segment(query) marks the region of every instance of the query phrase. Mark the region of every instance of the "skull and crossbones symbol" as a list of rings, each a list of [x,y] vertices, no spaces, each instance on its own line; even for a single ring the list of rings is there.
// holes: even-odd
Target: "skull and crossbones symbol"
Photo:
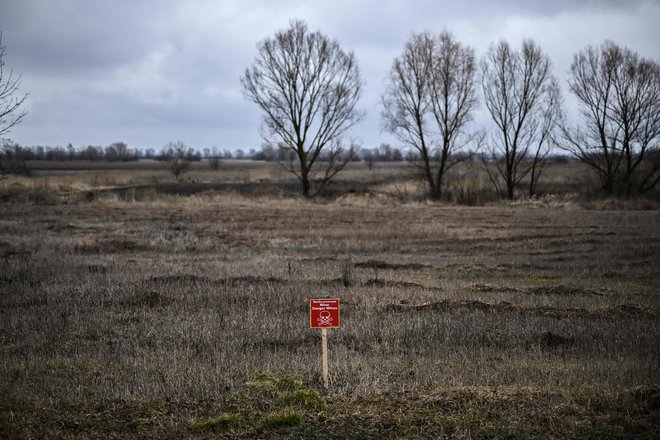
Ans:
[[[320,312],[318,317],[317,319],[318,325],[323,326],[327,326],[332,324],[332,317],[329,311],[325,310]]]

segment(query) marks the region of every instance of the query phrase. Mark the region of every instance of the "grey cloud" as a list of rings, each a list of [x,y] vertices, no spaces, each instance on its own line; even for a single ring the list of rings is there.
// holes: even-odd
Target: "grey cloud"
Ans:
[[[262,0],[140,0],[6,0],[0,3],[0,25],[8,52],[7,64],[23,74],[22,90],[31,93],[29,115],[12,133],[16,141],[26,144],[107,143],[120,139],[132,144],[156,147],[173,138],[180,138],[195,146],[259,147],[260,116],[257,109],[242,97],[239,78],[256,54],[257,42],[286,27],[291,19],[303,19],[314,29],[338,40],[344,48],[355,52],[367,83],[360,106],[367,111],[367,119],[352,133],[370,147],[391,139],[380,131],[380,98],[388,69],[412,32],[450,30],[482,55],[489,43],[505,37],[517,45],[523,36],[535,38],[555,61],[561,77],[572,55],[586,44],[598,44],[607,37],[659,60],[657,23],[660,19],[659,3],[641,0],[625,2],[610,0],[557,1],[395,0],[272,1]]]
[[[162,19],[155,5],[141,2],[77,1],[72,0],[48,1],[29,0],[17,1],[9,0],[0,10],[0,24],[11,42],[12,57],[18,65],[26,69],[53,74],[69,74],[110,68],[139,59],[158,43],[157,23]]]

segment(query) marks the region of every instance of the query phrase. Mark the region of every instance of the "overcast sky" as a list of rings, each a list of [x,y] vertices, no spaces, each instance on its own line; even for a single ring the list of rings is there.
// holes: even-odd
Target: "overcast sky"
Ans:
[[[589,45],[600,45],[607,38],[660,62],[660,0],[636,1],[523,0],[519,1],[345,0],[317,1],[213,0],[1,0],[0,5],[0,24],[3,45],[7,46],[6,65],[22,75],[21,91],[29,93],[26,109],[30,114],[8,136],[22,145],[107,145],[115,141],[126,141],[130,147],[159,148],[169,141],[180,139],[195,149],[216,146],[222,149],[257,148],[262,144],[260,111],[242,96],[239,77],[255,57],[257,42],[288,26],[290,20],[301,19],[356,54],[366,85],[359,105],[368,115],[351,133],[370,148],[393,139],[381,132],[380,97],[384,89],[384,78],[412,32],[448,30],[482,56],[492,43],[504,38],[518,48],[523,38],[533,38],[554,62],[554,72],[564,85],[573,54]],[[478,123],[486,123],[487,119],[479,116]]]

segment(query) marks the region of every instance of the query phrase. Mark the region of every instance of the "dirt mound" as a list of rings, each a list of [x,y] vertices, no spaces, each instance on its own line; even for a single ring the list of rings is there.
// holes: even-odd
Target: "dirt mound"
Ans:
[[[369,287],[389,287],[410,288],[414,288],[429,289],[429,288],[420,284],[409,282],[398,281],[375,279],[368,279],[364,284],[364,286]],[[438,289],[436,288],[430,288],[433,289]]]
[[[505,301],[497,303],[489,303],[465,300],[459,301],[444,300],[442,301],[413,305],[405,303],[393,304],[387,304],[384,309],[389,312],[432,311],[447,311],[459,309],[478,310],[485,312],[514,312],[544,317],[549,317],[557,319],[572,318],[601,318],[624,317],[656,317],[660,312],[660,307],[645,307],[633,304],[625,304],[614,307],[593,310],[577,308],[559,308],[547,306],[534,306],[530,307],[514,305]]]
[[[527,294],[543,296],[545,295],[550,296],[601,296],[606,295],[600,291],[562,285],[544,286],[526,289],[521,289],[504,286],[497,286],[478,283],[471,286],[472,290],[478,292],[514,293],[527,293]]]
[[[561,285],[556,285],[552,286],[544,286],[531,289],[526,292],[536,295],[570,296],[588,295],[597,296],[603,296],[603,294],[597,291],[588,289],[584,289],[580,288]]]
[[[191,284],[195,284],[207,282],[210,282],[211,280],[205,277],[200,276],[191,274],[178,274],[180,275],[160,276],[156,276],[145,280],[147,284],[166,285]]]
[[[190,274],[180,274],[182,275],[162,276],[152,277],[143,281],[143,285],[155,287],[207,284],[216,286],[235,287],[245,285],[271,285],[275,284],[280,285],[308,285],[321,286],[336,285],[342,282],[341,278],[331,279],[307,280],[288,280],[283,278],[273,277],[258,277],[250,275],[241,276],[218,279],[213,279],[201,276]]]
[[[74,252],[82,255],[99,254],[106,254],[130,252],[143,252],[152,250],[152,248],[146,244],[142,243],[126,238],[115,238],[111,239],[106,239],[91,243],[85,243],[74,245]]]
[[[400,312],[413,311],[446,311],[463,308],[472,310],[491,311],[510,309],[515,308],[510,303],[504,302],[496,304],[491,304],[478,301],[457,301],[443,300],[443,301],[427,303],[416,305],[402,304],[404,303],[394,304],[389,304],[384,307],[386,311]]]
[[[355,268],[367,268],[380,269],[403,270],[408,269],[417,270],[427,268],[430,266],[418,263],[408,263],[402,264],[388,263],[383,261],[377,260],[367,260],[369,261],[355,263]]]
[[[275,277],[271,277],[265,278],[250,276],[238,276],[240,277],[235,277],[218,280],[217,283],[225,285],[235,286],[241,284],[254,284],[258,285],[265,284],[285,284],[290,282],[287,280]]]
[[[508,287],[502,286],[496,286],[477,283],[472,286],[472,291],[485,292],[495,292],[504,293],[519,292],[519,290],[515,288]]]
[[[646,307],[636,304],[622,304],[605,310],[610,313],[619,313],[637,316],[640,315],[649,315],[654,316],[658,314],[660,308],[656,307]]]

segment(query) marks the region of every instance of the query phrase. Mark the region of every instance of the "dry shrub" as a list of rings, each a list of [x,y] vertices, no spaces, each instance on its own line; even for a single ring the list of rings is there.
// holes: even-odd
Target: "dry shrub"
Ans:
[[[572,209],[577,208],[579,197],[577,193],[566,193],[564,194],[546,194],[530,196],[524,196],[507,203],[513,206],[523,206],[535,208],[553,208]]]
[[[58,197],[51,191],[46,189],[31,189],[18,186],[13,186],[6,188],[0,188],[0,203],[5,204],[18,204],[41,205],[53,205],[59,203]]]
[[[445,195],[446,198],[456,204],[470,206],[482,206],[491,201],[498,199],[497,195],[483,177],[477,174],[464,174],[457,176],[448,176],[447,181]]]
[[[371,206],[384,206],[396,204],[398,198],[399,202],[401,199],[384,192],[367,191],[355,192],[348,191],[350,192],[336,194],[335,203],[341,206],[370,207]]]

